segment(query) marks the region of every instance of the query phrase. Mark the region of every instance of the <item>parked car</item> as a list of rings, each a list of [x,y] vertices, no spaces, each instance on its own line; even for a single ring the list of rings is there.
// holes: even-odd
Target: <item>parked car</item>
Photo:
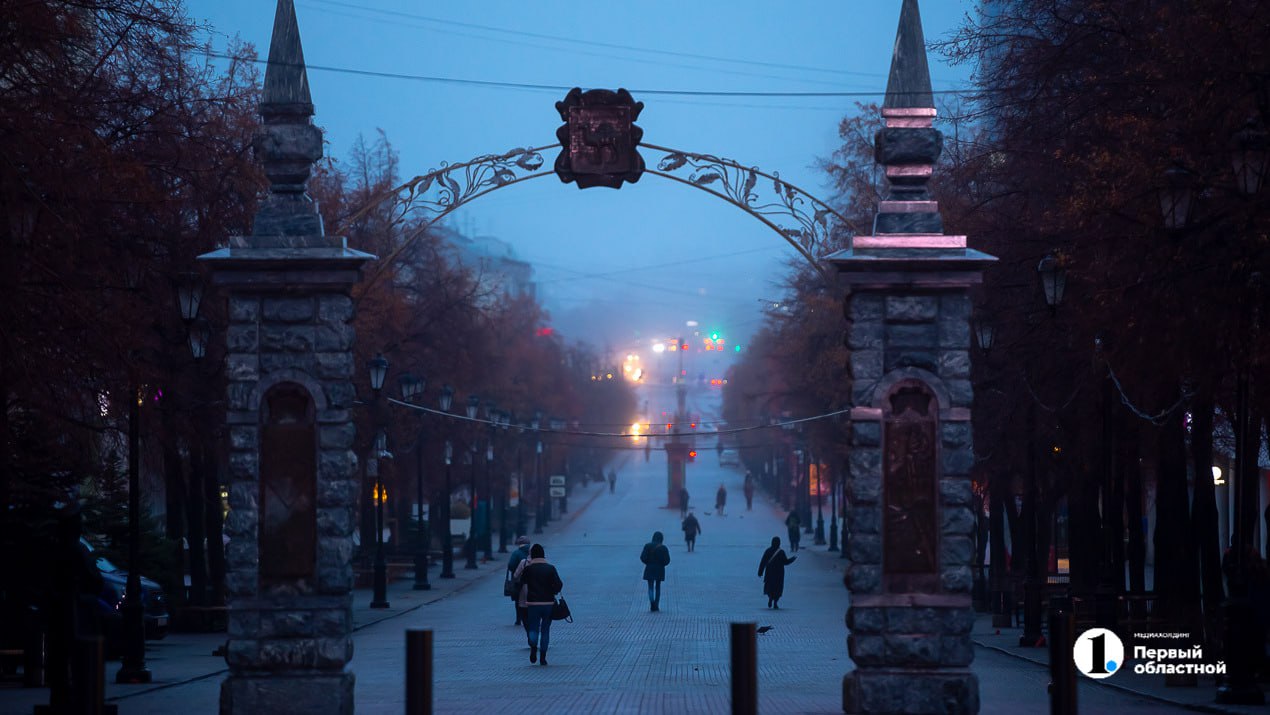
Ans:
[[[122,610],[129,572],[120,568],[108,559],[94,552],[92,545],[85,539],[80,540],[95,558],[96,566],[103,579],[103,587],[99,602],[102,624],[108,643],[108,650],[112,650],[109,642],[117,638],[122,642]],[[167,634],[170,621],[167,598],[161,586],[152,580],[142,576],[140,580],[145,638],[149,640],[163,639]]]
[[[719,462],[720,466],[740,466],[740,461],[739,452],[734,449],[723,449],[719,455]]]

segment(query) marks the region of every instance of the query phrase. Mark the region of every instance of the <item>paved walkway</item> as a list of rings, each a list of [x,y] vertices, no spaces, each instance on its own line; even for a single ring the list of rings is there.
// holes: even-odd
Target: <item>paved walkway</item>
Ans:
[[[711,504],[720,481],[728,487],[729,505],[724,516],[697,509],[703,528],[695,554],[684,551],[678,510],[665,510],[665,460],[658,452],[645,464],[642,452],[633,452],[619,469],[616,495],[599,483],[575,490],[570,499],[572,511],[540,537],[550,560],[558,566],[577,622],[553,624],[550,667],[529,664],[522,628],[513,625],[512,605],[501,595],[503,563],[497,561],[470,572],[459,562],[454,581],[432,577],[433,591],[411,592],[409,578],[392,584],[388,611],[370,611],[368,591],[356,593],[354,670],[358,713],[401,713],[404,708],[404,630],[429,627],[435,631],[435,705],[440,713],[724,713],[729,711],[728,623],[746,620],[773,627],[759,638],[760,711],[764,713],[840,713],[842,676],[849,668],[844,620],[848,597],[841,580],[842,560],[822,547],[804,548],[787,571],[786,593],[780,611],[768,610],[756,572],[760,555],[773,535],[783,535],[783,513],[760,496],[751,512],[745,511],[739,471],[718,468],[713,452],[704,450],[688,471],[694,504]],[[107,696],[124,714],[215,712],[225,663],[210,653],[224,637],[175,634],[148,647],[148,662],[156,681],[148,686],[108,686]],[[975,665],[985,713],[1047,712],[1047,669],[1002,647],[1007,638],[980,629]],[[1145,694],[1084,682],[1080,693],[1082,712],[1153,713],[1181,710]],[[638,554],[655,529],[664,531],[672,556],[659,613],[649,613]],[[47,702],[47,691],[0,687],[0,712],[29,713],[34,702]]]

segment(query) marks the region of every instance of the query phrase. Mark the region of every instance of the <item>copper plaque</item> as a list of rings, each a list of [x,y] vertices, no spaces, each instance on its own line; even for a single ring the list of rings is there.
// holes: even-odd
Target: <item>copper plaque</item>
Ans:
[[[883,467],[884,497],[883,574],[935,574],[937,570],[937,554],[939,525],[936,504],[937,483],[936,420],[933,414],[931,396],[918,386],[898,390],[892,398],[892,414],[884,422],[885,435]]]
[[[260,459],[259,554],[261,583],[289,582],[310,577],[314,574],[316,558],[316,471],[317,444],[312,403],[306,389],[293,383],[285,383],[272,388],[264,399],[265,422],[261,431]]]

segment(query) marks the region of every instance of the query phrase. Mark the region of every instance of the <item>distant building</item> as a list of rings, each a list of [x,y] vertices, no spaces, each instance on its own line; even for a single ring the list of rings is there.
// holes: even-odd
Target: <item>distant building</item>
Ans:
[[[509,243],[492,236],[468,236],[447,227],[435,227],[434,231],[441,237],[443,244],[451,251],[451,257],[461,265],[475,273],[485,288],[514,297],[536,297],[532,265],[518,258],[513,247]]]

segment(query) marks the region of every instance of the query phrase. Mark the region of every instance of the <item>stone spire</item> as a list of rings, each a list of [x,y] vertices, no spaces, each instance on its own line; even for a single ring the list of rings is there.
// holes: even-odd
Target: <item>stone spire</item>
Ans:
[[[897,32],[884,104],[883,108],[930,108],[934,107],[923,32],[917,0],[904,0]]]
[[[295,9],[293,0],[278,0],[260,109],[264,123],[255,139],[254,150],[270,182],[270,194],[256,217],[253,232],[254,236],[321,236],[325,232],[316,205],[304,192],[315,161],[322,157],[322,133],[311,121],[314,111],[309,88]]]

